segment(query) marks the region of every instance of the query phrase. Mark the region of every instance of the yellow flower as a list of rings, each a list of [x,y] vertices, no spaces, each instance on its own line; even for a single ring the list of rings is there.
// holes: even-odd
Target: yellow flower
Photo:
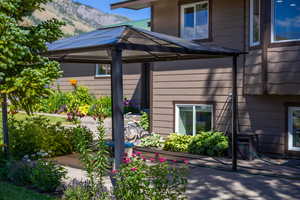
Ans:
[[[86,115],[88,114],[89,108],[91,106],[87,105],[83,105],[85,106],[80,106],[78,109],[81,114]]]

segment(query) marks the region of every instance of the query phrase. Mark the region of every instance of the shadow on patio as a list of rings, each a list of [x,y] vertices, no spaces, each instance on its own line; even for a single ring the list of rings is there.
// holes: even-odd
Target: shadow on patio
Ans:
[[[236,173],[225,171],[199,167],[193,167],[190,174],[189,178],[188,191],[187,191],[189,198],[193,200],[204,199],[232,199],[237,200],[241,199],[270,200],[279,200],[286,199],[293,200],[300,199],[300,180],[282,179],[279,178],[254,175],[240,173]]]

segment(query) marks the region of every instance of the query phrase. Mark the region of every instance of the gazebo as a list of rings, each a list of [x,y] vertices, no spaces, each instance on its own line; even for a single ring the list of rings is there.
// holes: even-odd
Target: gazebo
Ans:
[[[243,53],[237,50],[214,46],[206,45],[184,40],[180,38],[128,26],[117,26],[119,27],[106,28],[100,29],[76,36],[56,41],[48,45],[48,52],[45,54],[50,58],[62,62],[85,63],[96,63],[111,64],[111,83],[112,105],[112,138],[115,146],[114,150],[115,168],[119,168],[124,152],[124,133],[123,100],[123,74],[122,63],[144,63],[160,61],[169,61],[189,59],[210,59],[217,58],[232,57],[233,61],[232,70],[232,158],[232,166],[233,170],[237,170],[237,60],[239,55]]]

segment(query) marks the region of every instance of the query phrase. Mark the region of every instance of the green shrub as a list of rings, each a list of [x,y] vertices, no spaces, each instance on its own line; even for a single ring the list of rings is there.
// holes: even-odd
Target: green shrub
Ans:
[[[188,146],[188,152],[195,154],[213,156],[221,156],[225,153],[229,146],[229,144],[228,137],[226,136],[221,132],[203,132],[198,135],[194,136]]]
[[[44,117],[39,116],[37,117],[27,117],[26,120],[18,121],[13,118],[10,118],[9,123],[10,143],[11,151],[12,155],[18,158],[21,158],[26,155],[30,155],[40,151],[41,150],[51,154],[53,156],[64,155],[72,152],[73,148],[71,138],[68,129],[63,127],[60,123],[54,124],[50,124],[50,121]]]
[[[1,178],[4,180],[6,180],[11,182],[17,185],[30,185],[31,183],[31,168],[28,163],[27,163],[23,161],[15,161],[11,160],[13,161],[7,161],[3,169],[7,173]]]
[[[38,111],[48,113],[54,113],[66,111],[66,106],[69,102],[69,98],[67,94],[68,93],[62,93],[64,92],[54,90],[51,95],[44,99],[42,99],[37,108]]]
[[[40,116],[36,117],[27,117],[26,120],[19,121],[14,119],[15,118],[10,118],[9,122],[10,140],[10,149],[13,156],[17,158],[21,158],[26,155],[30,155],[38,152],[43,151],[50,154],[50,156],[58,156],[68,154],[76,151],[76,147],[81,137],[85,138],[91,143],[93,139],[93,133],[89,129],[82,127],[78,126],[73,128],[68,128],[64,127],[59,123],[54,124],[50,124],[50,122],[47,118]]]
[[[78,86],[74,91],[70,92],[67,93],[67,94],[69,101],[67,104],[68,113],[69,112],[77,112],[80,106],[89,105],[94,104],[92,103],[96,100],[95,97],[90,94],[88,88],[82,87],[83,86]]]
[[[139,146],[144,147],[157,147],[155,148],[163,147],[164,141],[164,139],[158,134],[152,134],[150,135],[145,137],[141,139],[141,144],[140,142]]]
[[[44,192],[54,192],[61,183],[62,179],[66,177],[66,170],[62,167],[54,163],[54,162],[41,159],[33,162],[29,159],[22,159],[22,161],[7,161],[5,166],[6,172],[6,176],[1,178],[2,180],[9,181],[17,185],[29,186]]]
[[[89,129],[86,127],[81,126],[77,126],[69,129],[69,135],[71,135],[71,141],[73,148],[75,152],[79,152],[81,150],[78,148],[78,144],[83,140],[86,141],[87,145],[91,145],[93,142],[93,132]]]
[[[30,179],[32,183],[32,186],[43,192],[51,192],[55,191],[57,187],[61,184],[62,179],[65,178],[67,172],[64,168],[56,164],[52,161],[48,161],[41,159],[43,160],[40,160],[36,161],[31,169],[31,174]]]
[[[149,117],[148,113],[144,112],[142,112],[141,120],[140,120],[139,124],[145,131],[149,131],[150,126],[149,123],[150,125],[149,121]]]
[[[165,142],[164,146],[164,150],[178,152],[187,152],[188,150],[188,146],[191,141],[192,137],[193,136],[187,135],[183,135],[174,133],[170,135]]]
[[[89,111],[89,115],[94,116],[92,117],[103,119],[107,117],[111,117],[112,115],[112,101],[111,97],[107,96],[103,96],[96,100],[92,106],[91,106]]]

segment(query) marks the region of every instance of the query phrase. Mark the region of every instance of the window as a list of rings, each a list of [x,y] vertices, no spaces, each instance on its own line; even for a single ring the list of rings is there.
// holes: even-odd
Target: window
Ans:
[[[98,77],[106,76],[110,76],[110,65],[106,64],[96,64],[96,72],[95,76]]]
[[[175,132],[181,134],[191,135],[195,135],[200,132],[203,131],[208,131],[212,130],[213,114],[213,107],[212,105],[208,105],[196,104],[195,105],[189,104],[176,104],[175,125]]]
[[[260,44],[260,18],[261,14],[260,9],[260,0],[250,0],[250,46],[255,46]]]
[[[288,116],[289,123],[288,124],[288,150],[300,151],[300,107],[289,107]]]
[[[282,42],[300,40],[300,1],[298,0],[272,0],[272,42]]]
[[[191,40],[202,39],[208,39],[209,37],[209,5],[208,1],[202,1],[198,3],[186,4],[181,6],[181,37],[185,39]]]

